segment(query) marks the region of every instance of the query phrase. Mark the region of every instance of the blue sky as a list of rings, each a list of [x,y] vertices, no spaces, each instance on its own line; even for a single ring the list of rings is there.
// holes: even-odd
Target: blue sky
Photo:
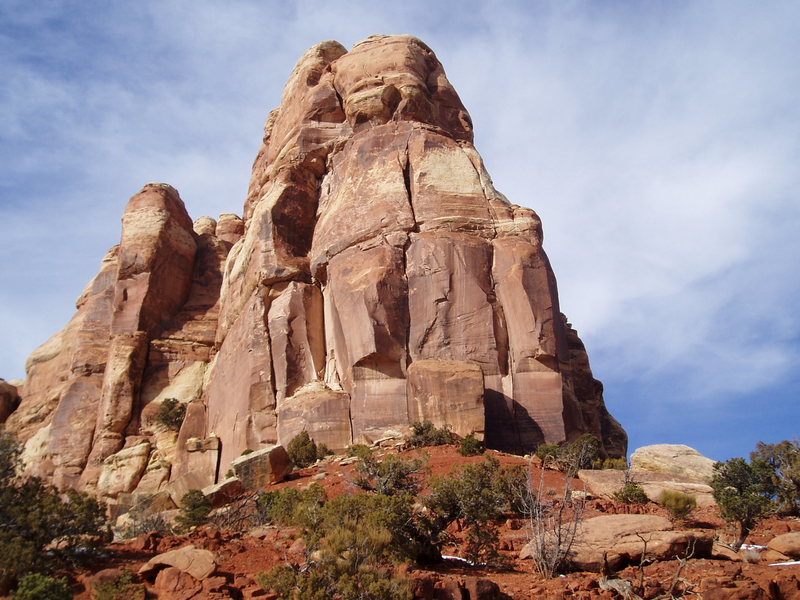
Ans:
[[[282,88],[294,63],[310,45],[329,38],[349,46],[373,33],[409,33],[424,39],[437,54],[475,122],[477,145],[497,186],[512,202],[534,208],[543,219],[546,247],[559,281],[562,307],[587,344],[595,376],[605,382],[607,406],[629,431],[632,449],[649,443],[686,443],[717,459],[746,455],[757,442],[800,437],[800,276],[800,66],[800,5],[796,2],[405,2],[274,2],[230,1],[59,2],[3,0],[0,11],[0,279],[0,378],[22,378],[25,356],[68,321],[81,290],[97,270],[104,252],[119,240],[120,220],[127,199],[149,181],[167,181],[179,190],[193,218],[240,210],[268,111],[279,104]]]

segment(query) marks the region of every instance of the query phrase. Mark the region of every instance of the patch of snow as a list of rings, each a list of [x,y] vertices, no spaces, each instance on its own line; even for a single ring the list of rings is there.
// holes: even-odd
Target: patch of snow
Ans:
[[[475,566],[475,563],[464,558],[456,556],[450,555],[442,555],[442,559],[447,559],[460,561],[470,565],[471,566]]]
[[[767,549],[767,546],[759,545],[746,544],[742,544],[741,549],[746,550],[763,550]]]

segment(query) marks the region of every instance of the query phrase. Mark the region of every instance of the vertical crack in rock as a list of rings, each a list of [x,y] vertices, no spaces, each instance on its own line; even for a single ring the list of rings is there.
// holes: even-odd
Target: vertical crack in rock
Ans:
[[[270,349],[272,355],[272,335],[270,331],[269,314],[273,299],[271,293],[271,289],[263,295],[270,301],[265,304],[262,319],[262,323],[265,334],[265,343]],[[270,376],[269,387],[269,391],[273,399],[275,399],[275,406],[272,411],[277,416],[277,391],[276,382],[275,363],[274,358],[269,361]]]
[[[408,252],[411,242],[411,233],[420,231],[416,218],[413,205],[413,195],[411,181],[411,162],[409,154],[409,147],[410,133],[406,140],[404,152],[405,161],[401,165],[403,174],[403,178],[409,206],[414,224],[411,232],[409,232],[403,244],[402,253],[402,265],[403,275],[405,279],[407,292],[410,292],[408,274]],[[406,371],[412,362],[410,342],[411,338],[411,316],[409,311],[405,335]]]

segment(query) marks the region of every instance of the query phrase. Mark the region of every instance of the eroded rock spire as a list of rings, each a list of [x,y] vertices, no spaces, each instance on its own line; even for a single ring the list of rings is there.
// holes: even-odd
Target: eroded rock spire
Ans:
[[[281,105],[269,115],[241,219],[231,214],[191,222],[175,189],[152,183],[131,200],[125,212],[121,244],[107,254],[101,270],[83,294],[70,324],[30,356],[20,404],[7,423],[26,443],[25,457],[38,473],[63,486],[81,487],[111,498],[127,492],[150,494],[171,485],[173,489],[199,488],[214,482],[244,450],[288,441],[303,429],[335,450],[360,441],[371,441],[423,418],[452,426],[457,434],[483,434],[489,448],[528,452],[542,442],[557,443],[589,432],[600,438],[607,455],[624,455],[627,435],[604,407],[601,384],[593,378],[582,342],[560,313],[556,281],[542,245],[541,222],[532,210],[511,204],[494,187],[472,142],[472,122],[431,49],[412,36],[371,36],[348,51],[336,42],[324,42],[310,49],[296,65],[285,88]],[[171,397],[189,405],[181,431],[172,433],[153,419],[162,401]]]

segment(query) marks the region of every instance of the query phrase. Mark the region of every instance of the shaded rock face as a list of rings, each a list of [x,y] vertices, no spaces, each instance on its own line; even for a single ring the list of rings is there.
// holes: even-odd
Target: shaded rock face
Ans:
[[[281,106],[268,115],[263,143],[254,164],[242,219],[230,213],[191,222],[177,192],[165,184],[150,184],[130,200],[124,216],[121,243],[106,255],[99,273],[79,299],[73,321],[31,355],[19,405],[7,424],[25,443],[24,460],[59,485],[95,490],[106,496],[208,486],[221,480],[241,452],[285,443],[304,429],[333,449],[376,439],[421,417],[452,426],[460,433],[482,432],[488,447],[521,452],[593,432],[610,456],[624,455],[627,435],[604,407],[601,384],[592,377],[585,348],[560,311],[555,278],[543,248],[541,224],[534,211],[511,204],[495,189],[472,142],[472,123],[432,50],[411,36],[372,36],[349,51],[334,41],[312,47],[297,63],[284,90]],[[179,433],[167,431],[155,418],[161,403],[171,397],[188,404],[187,415]]]
[[[2,379],[0,379],[0,425],[4,423],[8,418],[16,409],[19,406],[20,400],[16,386],[9,383]]]

